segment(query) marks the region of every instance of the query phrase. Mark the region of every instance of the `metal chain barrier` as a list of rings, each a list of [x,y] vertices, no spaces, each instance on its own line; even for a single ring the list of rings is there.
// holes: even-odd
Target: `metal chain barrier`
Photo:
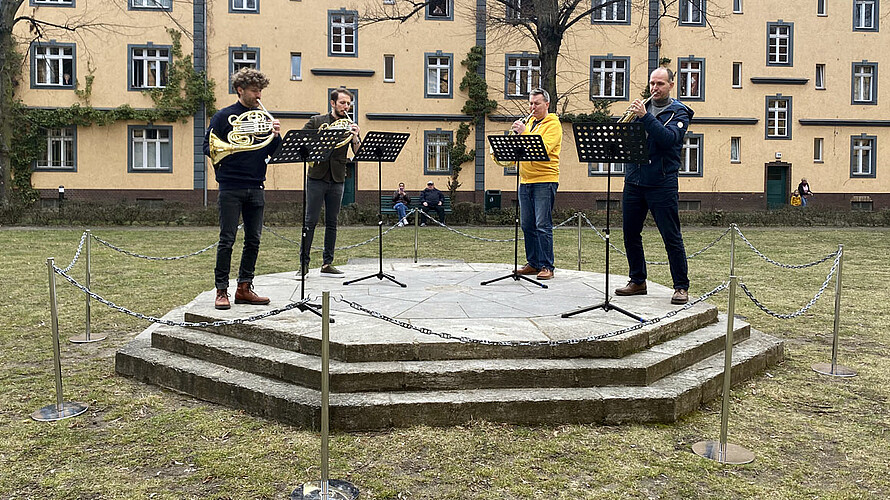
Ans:
[[[377,239],[380,236],[376,235],[366,240],[355,244],[339,247],[335,247],[335,250],[346,250],[369,244]],[[277,237],[299,247],[302,243],[286,237],[276,232],[272,227],[264,225],[264,230],[267,230]],[[384,235],[398,227],[398,222],[384,231],[383,232]],[[323,250],[323,247],[317,246],[312,246],[312,250]],[[406,217],[411,215],[416,209],[411,209],[406,215]]]
[[[802,315],[814,305],[823,294],[833,277],[838,268],[841,256],[840,252],[835,252],[836,258],[825,280],[816,294],[807,304],[800,309],[790,314],[777,313],[764,306],[750,291],[744,282],[739,281],[739,285],[751,301],[764,312],[772,316],[782,319],[790,319]]]
[[[118,311],[134,317],[140,319],[172,326],[201,328],[214,327],[246,323],[259,320],[301,307],[311,299],[307,298],[297,302],[292,302],[281,308],[273,309],[257,315],[229,320],[225,320],[210,322],[199,322],[173,321],[144,314],[132,311],[122,306],[120,306],[102,297],[78,282],[59,267],[52,265],[54,272],[63,277],[69,282],[94,299]]]
[[[662,316],[638,323],[634,325],[610,332],[581,338],[560,340],[542,341],[496,341],[484,339],[476,339],[464,336],[457,336],[442,332],[436,332],[428,328],[416,326],[404,321],[389,317],[377,311],[368,309],[354,301],[350,301],[342,297],[333,299],[338,302],[342,302],[354,309],[373,317],[390,323],[405,329],[416,331],[422,334],[435,336],[447,340],[455,340],[462,343],[470,343],[497,346],[544,346],[573,345],[581,343],[600,340],[616,336],[643,328],[674,316],[709,298],[728,287],[725,281],[716,287],[698,298],[691,301],[682,307],[671,311]]]
[[[492,242],[512,242],[516,240],[514,238],[504,239],[495,239],[479,237],[457,230],[438,221],[432,218],[433,217],[421,210],[420,213],[431,222],[436,224],[447,230],[465,237],[481,241]],[[578,214],[573,214],[572,216],[557,225],[553,226],[553,229],[557,229],[571,222]],[[524,238],[520,238],[522,241]]]
[[[74,256],[72,260],[68,266],[62,271],[66,273],[72,269],[78,260],[88,235],[88,231],[84,231],[81,237],[80,242],[77,248]]]
[[[204,248],[188,254],[169,257],[160,257],[143,255],[120,248],[111,243],[91,234],[91,237],[107,247],[119,252],[133,257],[156,261],[170,261],[183,259],[201,254],[217,246],[220,243],[216,242]],[[68,268],[64,270],[67,272]]]
[[[804,264],[794,265],[780,263],[768,257],[762,253],[748,240],[736,225],[735,229],[737,233],[746,244],[759,256],[766,261],[776,266],[791,269],[799,269],[814,266],[822,263],[832,258],[836,258],[839,254],[838,252],[834,252],[816,261]]]

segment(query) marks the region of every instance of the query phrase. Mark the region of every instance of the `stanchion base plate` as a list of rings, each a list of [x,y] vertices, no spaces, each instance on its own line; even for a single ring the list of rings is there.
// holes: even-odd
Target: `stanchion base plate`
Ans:
[[[725,446],[725,452],[721,453],[720,441],[701,441],[696,443],[692,446],[692,450],[699,456],[723,463],[734,464],[743,464],[752,462],[755,457],[752,452],[741,446],[728,443]]]
[[[354,500],[358,498],[359,494],[359,489],[347,481],[332,479],[328,479],[328,494],[327,498],[331,500]],[[322,481],[314,481],[305,483],[294,490],[290,496],[290,500],[322,500]]]
[[[101,341],[106,339],[106,336],[99,336],[91,335],[87,338],[86,334],[82,334],[69,338],[69,341],[73,343],[87,343]]]
[[[32,413],[31,418],[37,421],[55,421],[79,415],[85,412],[88,408],[88,404],[77,402],[64,402],[60,412],[56,404],[48,405]]]
[[[812,365],[813,370],[821,374],[838,377],[853,377],[857,375],[857,371],[844,366],[835,364],[833,368],[831,363],[817,363]]]

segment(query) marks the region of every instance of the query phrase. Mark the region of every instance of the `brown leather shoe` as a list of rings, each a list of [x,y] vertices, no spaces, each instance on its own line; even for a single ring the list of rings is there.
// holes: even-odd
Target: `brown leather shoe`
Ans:
[[[615,295],[621,296],[642,295],[647,295],[647,286],[645,282],[641,284],[637,284],[631,281],[629,281],[625,287],[619,288],[614,291]]]
[[[229,296],[226,289],[217,289],[215,301],[215,308],[221,310],[225,310],[230,309],[231,305],[230,306]]]
[[[544,268],[537,274],[536,278],[539,280],[548,280],[553,278],[554,274],[554,270],[552,270]]]
[[[671,304],[680,305],[686,304],[688,301],[688,291],[685,289],[676,289],[671,299]]]
[[[239,283],[235,294],[235,304],[265,305],[270,303],[270,298],[258,296],[253,290],[253,285],[249,282]]]
[[[526,264],[517,270],[515,274],[524,275],[534,275],[539,274],[540,270],[529,265],[530,264]]]

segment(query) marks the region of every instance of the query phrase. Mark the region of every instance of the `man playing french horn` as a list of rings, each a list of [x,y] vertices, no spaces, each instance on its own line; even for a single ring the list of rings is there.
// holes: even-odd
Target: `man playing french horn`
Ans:
[[[264,208],[264,184],[267,166],[266,159],[280,144],[280,123],[265,111],[259,112],[262,90],[270,84],[268,78],[254,68],[243,68],[231,77],[232,87],[238,95],[237,102],[217,112],[212,118],[204,139],[203,151],[214,163],[215,176],[219,187],[218,200],[220,232],[215,270],[216,309],[230,309],[228,289],[232,252],[240,217],[244,225],[244,240],[235,296],[235,304],[264,305],[270,303],[270,298],[258,296],[253,290],[253,280],[263,224]],[[223,137],[228,142],[220,142]]]
[[[321,275],[326,276],[339,277],[345,273],[333,266],[337,229],[337,221],[343,197],[348,151],[351,145],[354,154],[360,145],[359,126],[348,117],[348,112],[352,105],[353,94],[344,88],[338,88],[331,92],[330,99],[331,113],[313,116],[303,128],[304,130],[327,129],[342,129],[347,137],[335,148],[327,161],[314,163],[309,169],[307,175],[305,220],[306,236],[303,240],[300,254],[301,260],[301,272],[304,276],[308,271],[311,249],[315,230],[323,204],[325,208],[325,231]]]

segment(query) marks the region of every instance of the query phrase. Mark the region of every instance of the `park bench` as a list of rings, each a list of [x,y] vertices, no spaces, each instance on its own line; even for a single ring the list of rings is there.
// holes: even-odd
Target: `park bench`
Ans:
[[[381,195],[380,200],[383,214],[395,214],[396,210],[394,209],[392,199],[393,193]],[[443,206],[445,214],[452,214],[452,206],[450,196],[444,195]],[[412,196],[409,208],[421,208],[420,195],[416,196]]]

